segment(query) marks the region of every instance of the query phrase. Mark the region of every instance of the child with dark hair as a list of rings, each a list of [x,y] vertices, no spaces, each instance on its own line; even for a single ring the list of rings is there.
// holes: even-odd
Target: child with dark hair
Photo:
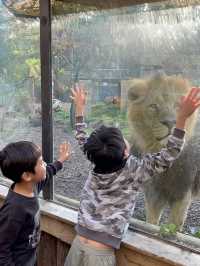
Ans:
[[[32,142],[24,141],[19,141],[21,142],[10,143],[0,151],[0,168],[4,176],[13,181],[3,205],[0,209],[0,266],[34,266],[36,263],[36,253],[38,244],[40,240],[40,212],[38,199],[38,195],[45,186],[49,179],[51,179],[62,167],[63,162],[69,158],[70,154],[70,149],[68,144],[64,143],[60,145],[59,159],[53,163],[47,165],[43,160],[40,148]]]
[[[169,137],[167,145],[159,153],[147,154],[140,159],[129,154],[129,144],[123,137],[121,132],[118,128],[102,126],[96,130],[87,139],[84,129],[86,125],[83,118],[84,114],[86,99],[86,95],[83,88],[77,88],[72,91],[72,98],[76,107],[76,134],[79,144],[83,146],[83,151],[94,166],[93,170],[89,174],[81,195],[79,212],[78,213],[78,222],[76,226],[77,235],[74,240],[65,262],[65,266],[116,266],[115,249],[119,249],[120,245],[129,223],[129,219],[133,214],[137,192],[141,189],[142,184],[147,180],[153,178],[155,172],[160,173],[167,170],[179,156],[183,148],[185,131],[184,130],[187,118],[200,106],[200,88],[193,88],[188,95],[181,99],[179,109],[177,113],[176,127]]]

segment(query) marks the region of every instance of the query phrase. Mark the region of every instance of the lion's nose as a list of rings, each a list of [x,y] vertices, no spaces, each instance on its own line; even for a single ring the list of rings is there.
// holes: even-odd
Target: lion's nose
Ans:
[[[176,120],[162,120],[161,123],[168,127],[170,130],[175,126]]]

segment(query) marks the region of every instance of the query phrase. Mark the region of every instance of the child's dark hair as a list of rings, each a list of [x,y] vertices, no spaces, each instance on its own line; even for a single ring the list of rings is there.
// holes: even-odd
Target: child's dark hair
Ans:
[[[87,141],[84,145],[84,152],[89,160],[95,165],[94,171],[97,172],[106,173],[113,172],[123,164],[124,158],[124,153],[126,146],[123,136],[121,132],[118,128],[113,127],[101,126],[96,130],[92,132]]]
[[[11,143],[4,147],[4,148],[0,153],[0,167],[3,175],[8,178],[15,182],[20,182],[22,174],[26,172],[36,173],[34,171],[37,161],[41,155],[41,151],[39,147],[33,143],[31,142],[25,141],[21,141],[19,142]]]

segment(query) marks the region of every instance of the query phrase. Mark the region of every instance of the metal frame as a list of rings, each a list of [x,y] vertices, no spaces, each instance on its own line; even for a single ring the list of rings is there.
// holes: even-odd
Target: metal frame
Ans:
[[[51,0],[40,0],[40,46],[41,68],[41,93],[42,115],[42,146],[43,156],[44,160],[48,163],[52,162],[53,158],[53,128],[52,105],[52,65],[51,42]],[[54,189],[53,180],[52,178],[48,183],[43,192],[44,199],[53,200],[53,193]]]

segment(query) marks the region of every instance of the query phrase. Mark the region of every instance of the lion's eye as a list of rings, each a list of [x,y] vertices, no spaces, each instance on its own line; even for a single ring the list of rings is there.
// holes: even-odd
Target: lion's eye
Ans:
[[[158,111],[158,109],[159,109],[157,104],[151,104],[150,103],[149,108],[154,111]]]
[[[132,92],[129,92],[128,94],[128,98],[133,101],[136,101],[139,97],[136,93]]]

